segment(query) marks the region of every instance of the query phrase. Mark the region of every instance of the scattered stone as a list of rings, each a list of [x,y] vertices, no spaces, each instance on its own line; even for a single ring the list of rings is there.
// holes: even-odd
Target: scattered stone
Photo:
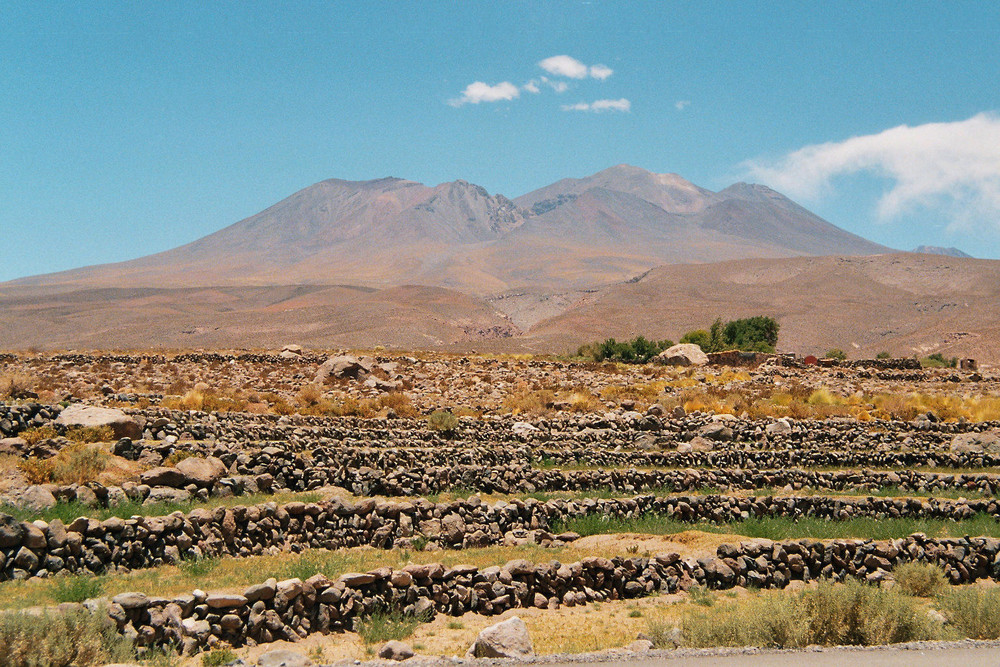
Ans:
[[[397,640],[391,640],[382,646],[378,652],[378,656],[383,659],[402,661],[414,656],[415,654],[412,648],[407,644]]]
[[[467,653],[467,657],[486,658],[525,658],[534,655],[533,645],[526,626],[519,617],[514,616],[506,620],[488,627],[481,631]]]

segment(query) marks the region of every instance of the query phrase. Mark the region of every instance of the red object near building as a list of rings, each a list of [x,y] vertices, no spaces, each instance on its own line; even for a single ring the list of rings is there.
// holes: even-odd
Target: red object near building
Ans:
[[[803,359],[803,363],[807,365],[816,365],[818,362],[818,358],[812,355],[808,355]]]

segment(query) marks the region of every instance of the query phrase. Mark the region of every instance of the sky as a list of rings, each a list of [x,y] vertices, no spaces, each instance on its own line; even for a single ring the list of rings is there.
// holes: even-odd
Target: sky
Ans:
[[[740,180],[768,184],[839,226],[891,247],[955,246],[977,257],[1000,258],[1000,5],[990,2],[697,2],[513,1],[495,2],[7,2],[0,3],[0,280],[92,264],[119,261],[175,247],[243,219],[320,180],[401,177],[432,185],[461,178],[512,198],[565,177],[582,177],[620,162],[675,174],[714,191]]]

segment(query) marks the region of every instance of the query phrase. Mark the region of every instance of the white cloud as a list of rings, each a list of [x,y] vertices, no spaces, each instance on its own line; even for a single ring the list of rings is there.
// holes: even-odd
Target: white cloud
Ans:
[[[613,70],[602,64],[597,64],[590,67],[589,72],[591,77],[596,79],[603,80],[609,77],[613,74]]]
[[[558,81],[554,82],[550,81],[546,81],[552,88],[556,93],[562,93],[567,91],[569,87],[566,82]]]
[[[589,70],[587,66],[581,62],[567,55],[558,55],[544,59],[537,64],[550,74],[576,79],[583,79],[588,76]]]
[[[524,85],[523,88],[525,91],[533,94],[537,94],[541,91],[536,80],[531,80]]]
[[[629,112],[631,105],[630,101],[624,98],[616,100],[604,99],[595,101],[591,103],[585,103],[583,102],[570,105],[562,105],[562,111],[580,111],[600,113],[607,111]]]
[[[482,102],[492,102],[512,100],[520,96],[518,87],[507,81],[491,86],[483,82],[477,81],[467,86],[460,97],[449,101],[450,105],[458,107],[468,103],[475,104]]]
[[[952,220],[952,229],[969,227],[976,218],[992,218],[995,226],[1000,227],[1000,117],[984,112],[964,121],[895,127],[876,134],[854,137],[843,141],[806,146],[774,161],[750,161],[744,165],[751,176],[793,196],[816,198],[831,191],[834,177],[862,172],[868,172],[892,180],[892,185],[879,201],[877,211],[879,217],[889,220],[915,208],[943,208]]]
[[[682,111],[691,104],[691,100],[680,100],[675,103],[675,107],[678,111]]]

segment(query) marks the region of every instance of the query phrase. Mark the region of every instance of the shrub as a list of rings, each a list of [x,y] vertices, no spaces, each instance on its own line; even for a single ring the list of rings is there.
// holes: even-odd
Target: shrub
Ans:
[[[875,358],[878,359],[887,359],[891,358],[890,353],[886,351],[882,351],[877,354]]]
[[[920,597],[930,597],[936,595],[948,586],[948,581],[941,566],[929,563],[908,562],[894,569],[893,574],[896,581],[904,592]]]
[[[9,398],[15,399],[32,397],[37,384],[37,380],[31,376],[21,373],[13,372],[15,373],[8,373],[0,374],[0,398],[6,399]]]
[[[457,417],[449,411],[443,410],[436,410],[428,416],[428,427],[432,430],[447,433],[453,432],[457,427],[459,422]]]
[[[407,616],[398,610],[389,612],[382,610],[377,610],[368,616],[355,621],[355,630],[361,637],[365,644],[372,644],[395,640],[401,640],[411,636],[418,626],[428,619],[415,616]]]
[[[231,649],[225,648],[213,650],[209,652],[202,654],[201,663],[203,667],[220,667],[236,661],[237,657]]]
[[[322,398],[323,394],[322,388],[315,384],[311,383],[303,386],[296,395],[296,401],[301,405],[307,407],[317,405]]]
[[[590,356],[596,363],[605,361],[634,364],[646,363],[662,351],[672,346],[673,342],[669,340],[655,341],[648,340],[641,335],[629,341],[618,342],[615,338],[610,338],[598,344],[581,347],[578,351],[583,356]]]
[[[824,356],[826,358],[840,360],[846,360],[847,356],[845,352],[837,347],[832,349],[828,350]]]
[[[108,442],[114,440],[114,432],[111,426],[87,427],[81,426],[67,428],[65,435],[67,439],[80,443],[91,443]]]
[[[940,638],[944,631],[928,617],[914,598],[896,589],[881,589],[851,580],[844,584],[822,581],[817,588],[797,594],[774,593],[684,614],[683,625],[685,642],[696,647],[721,646],[799,647],[812,644],[827,645],[875,645]]]
[[[59,434],[51,427],[45,426],[23,430],[19,435],[28,445],[34,445],[43,440],[55,438]]]
[[[7,613],[0,615],[0,660],[4,664],[28,667],[64,667],[98,665],[109,662],[130,662],[134,652],[131,643],[120,636],[102,620],[103,612],[93,614],[87,611],[69,611],[71,612],[33,614]]]
[[[925,368],[956,368],[958,361],[957,357],[949,359],[947,359],[940,353],[934,353],[920,360],[921,366]]]
[[[681,339],[682,343],[696,344],[705,352],[717,352],[734,349],[749,352],[757,352],[774,353],[780,326],[774,318],[763,316],[754,317],[734,320],[724,323],[719,317],[715,320],[708,331],[701,329],[686,333]]]
[[[936,606],[943,613],[954,628],[964,636],[974,639],[1000,639],[1000,589],[985,590],[974,586],[949,589],[936,598]]]
[[[64,484],[82,484],[97,480],[98,476],[107,468],[111,455],[98,446],[84,443],[74,443],[63,448],[52,458],[42,460],[31,456],[17,464],[28,481],[33,484],[55,483]]]
[[[197,456],[194,453],[186,450],[179,449],[175,449],[172,453],[165,458],[162,465],[168,467],[174,467],[178,463],[183,460]]]

